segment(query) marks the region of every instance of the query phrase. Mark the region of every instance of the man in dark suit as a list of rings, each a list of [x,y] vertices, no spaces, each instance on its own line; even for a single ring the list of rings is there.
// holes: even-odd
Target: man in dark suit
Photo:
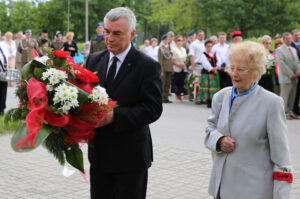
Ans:
[[[296,29],[292,31],[292,36],[293,40],[291,46],[295,48],[297,52],[297,55],[300,61],[300,30]],[[299,99],[300,97],[300,77],[298,77],[298,80],[297,89],[295,101],[293,109],[293,112],[298,115],[300,115]]]
[[[128,8],[121,7],[110,10],[104,18],[105,28],[105,41],[108,49],[104,51],[95,53],[89,56],[85,67],[98,74],[100,80],[99,84],[106,88],[107,92],[112,99],[118,101],[118,107],[108,113],[106,117],[100,124],[95,133],[94,144],[89,146],[89,160],[91,164],[90,170],[91,190],[91,198],[96,199],[142,199],[146,197],[148,170],[153,160],[152,142],[150,133],[149,124],[155,121],[160,117],[162,110],[161,77],[160,79],[161,69],[160,64],[143,53],[135,49],[131,43],[136,33],[136,19],[134,13]]]

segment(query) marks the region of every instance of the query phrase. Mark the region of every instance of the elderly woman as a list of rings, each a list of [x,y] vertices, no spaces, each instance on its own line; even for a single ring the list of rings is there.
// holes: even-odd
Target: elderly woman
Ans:
[[[75,41],[73,41],[74,35],[74,33],[72,32],[68,32],[65,37],[66,42],[63,44],[64,50],[65,51],[69,53],[70,55],[70,56],[74,57],[76,52],[78,51],[78,49],[77,45]]]
[[[287,130],[283,102],[282,98],[272,93],[267,91],[257,84],[257,82],[265,71],[266,57],[264,47],[260,44],[249,41],[231,45],[229,54],[230,70],[233,86],[225,88],[215,94],[212,103],[212,114],[208,119],[208,125],[206,132],[205,144],[207,148],[216,153],[211,174],[209,189],[209,193],[217,199],[289,199],[292,181],[291,164],[287,136]]]
[[[156,38],[152,38],[150,42],[151,44],[147,49],[146,51],[147,55],[148,55],[156,61],[158,62],[158,51],[159,47],[157,45],[158,42]]]
[[[266,73],[263,75],[262,76],[258,83],[261,86],[267,90],[271,92],[274,92],[273,79],[275,76],[275,58],[274,54],[270,49],[271,43],[272,45],[272,40],[270,36],[266,35],[264,35],[262,39],[262,43],[265,49],[266,53],[266,61],[267,59],[266,66]]]
[[[174,75],[172,89],[176,96],[176,101],[178,102],[182,102],[181,94],[187,95],[187,92],[185,88],[185,79],[187,72],[186,66],[185,64],[187,56],[186,50],[183,46],[182,48],[183,42],[183,37],[180,35],[179,35],[175,37],[175,43],[176,45],[172,48],[173,56],[172,60],[173,66]]]

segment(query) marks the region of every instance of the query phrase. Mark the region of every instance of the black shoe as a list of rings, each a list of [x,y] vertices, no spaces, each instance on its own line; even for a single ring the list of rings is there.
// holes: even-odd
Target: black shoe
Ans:
[[[168,100],[163,100],[163,103],[174,103],[172,101]]]

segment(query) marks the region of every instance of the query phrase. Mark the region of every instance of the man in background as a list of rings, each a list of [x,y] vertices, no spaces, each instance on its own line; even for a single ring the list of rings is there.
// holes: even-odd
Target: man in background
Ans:
[[[297,52],[297,55],[300,61],[300,30],[296,29],[292,31],[292,38],[293,40],[291,46],[294,47]],[[296,115],[300,115],[299,99],[300,95],[300,77],[298,77],[297,91],[296,94],[295,101],[293,109],[293,111]]]
[[[38,39],[37,41],[40,48],[42,45],[42,40],[45,39],[49,42],[51,41],[48,39],[48,30],[47,29],[43,29],[41,33],[41,35]]]
[[[106,49],[107,49],[105,42],[104,35],[104,24],[103,22],[99,22],[95,27],[97,35],[92,37],[91,42],[90,50],[90,54],[94,53],[95,52],[102,51]]]
[[[19,70],[21,69],[23,65],[22,64],[21,57],[21,53],[17,50],[16,57],[16,69],[20,69]],[[18,31],[16,35],[16,47],[18,50],[18,48],[20,44],[20,43],[24,37],[23,33],[22,31]]]
[[[230,45],[226,44],[226,36],[227,36],[225,32],[220,32],[218,35],[219,43],[213,46],[212,50],[215,55],[216,55],[217,59],[217,64],[219,72],[220,82],[220,87],[221,89],[228,86],[232,86],[232,84],[231,79],[229,75],[226,71],[225,69],[228,67],[228,58],[229,46]]]
[[[172,101],[170,101],[168,97],[170,88],[172,75],[173,69],[172,58],[172,54],[169,43],[170,39],[169,41],[167,34],[164,34],[161,39],[162,40],[162,44],[159,48],[158,53],[158,60],[161,66],[162,70],[161,74],[162,78],[163,90],[163,103],[172,103]]]
[[[144,42],[144,44],[140,46],[139,50],[146,54],[147,53],[147,49],[149,46],[150,42],[147,38]]]
[[[242,32],[240,31],[233,31],[231,34],[232,42],[234,43],[238,43],[243,41]]]
[[[36,40],[31,38],[32,36],[32,31],[30,30],[26,30],[25,33],[25,38],[21,40],[21,41],[18,47],[18,50],[21,54],[21,66],[23,67],[24,65],[32,60],[33,60],[33,50],[36,50],[36,52],[39,52],[39,49],[38,44]]]
[[[293,112],[293,105],[294,107],[296,93],[298,77],[300,76],[300,65],[296,50],[292,47],[291,46],[292,40],[292,36],[290,33],[286,32],[287,33],[283,33],[283,40],[284,44],[276,50],[276,54],[278,63],[279,75],[279,81],[281,89],[281,90],[280,94],[284,101],[285,110],[286,118],[287,120],[298,119],[298,118]]]
[[[62,35],[60,31],[56,31],[56,33],[55,38],[50,47],[54,50],[52,51],[61,50],[62,50],[64,42],[63,39]]]

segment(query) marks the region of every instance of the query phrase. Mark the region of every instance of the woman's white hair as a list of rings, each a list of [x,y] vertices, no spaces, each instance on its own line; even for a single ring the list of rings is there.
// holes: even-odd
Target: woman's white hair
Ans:
[[[265,49],[263,45],[255,42],[249,41],[238,43],[230,45],[230,49],[228,57],[229,58],[229,62],[235,61],[240,62],[244,61],[246,63],[241,63],[239,64],[243,65],[247,64],[249,67],[253,72],[255,80],[258,81],[261,77],[266,71],[266,66],[265,68],[266,62],[266,53]]]
[[[127,7],[119,7],[117,8],[112,9],[105,15],[104,20],[104,24],[107,20],[111,21],[115,21],[121,18],[125,18],[127,22],[127,26],[128,30],[130,33],[134,30],[136,29],[136,18],[133,12]]]
[[[268,41],[272,41],[272,38],[268,35],[264,35],[262,38],[262,41],[263,45],[266,41],[270,40]]]

